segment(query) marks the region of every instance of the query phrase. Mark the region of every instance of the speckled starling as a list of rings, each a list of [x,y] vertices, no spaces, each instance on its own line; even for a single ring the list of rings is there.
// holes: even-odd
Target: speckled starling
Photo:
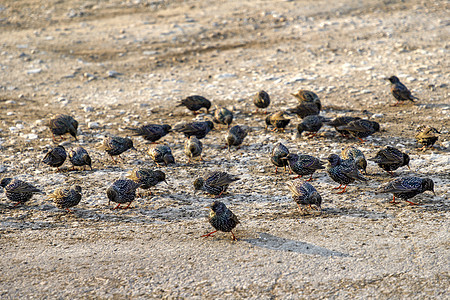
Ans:
[[[189,96],[182,100],[181,101],[177,106],[177,107],[181,106],[185,106],[187,108],[195,114],[202,108],[206,108],[208,114],[211,106],[211,102],[209,100],[202,96],[196,95],[192,95],[194,96]]]
[[[225,204],[219,201],[214,201],[211,207],[210,206],[209,222],[216,230],[207,234],[200,236],[203,237],[208,237],[212,235],[218,231],[226,232],[230,232],[232,235],[232,240],[237,240],[232,230],[240,223],[237,217],[227,208]]]
[[[225,138],[228,148],[229,152],[231,147],[232,146],[237,146],[241,145],[244,139],[247,135],[250,129],[248,126],[243,126],[238,125],[231,127]]]
[[[190,163],[192,158],[196,157],[200,157],[200,160],[203,160],[201,155],[202,155],[203,146],[201,141],[194,136],[189,137],[185,142],[184,148],[184,152],[188,157],[188,163]]]
[[[302,122],[297,125],[298,135],[301,135],[304,131],[308,132],[307,135],[311,135],[311,137],[315,136],[319,130],[320,130],[324,123],[325,122],[329,121],[329,120],[321,116],[317,115],[312,115],[310,116],[306,116],[302,121]]]
[[[322,198],[317,191],[310,183],[306,182],[302,182],[298,180],[287,183],[288,188],[291,190],[293,199],[297,204],[300,210],[303,211],[305,206],[313,207],[310,206],[315,205],[320,211],[321,209]]]
[[[267,130],[268,126],[274,126],[274,129],[271,131],[275,131],[275,130],[284,132],[285,128],[290,123],[290,119],[285,118],[284,116],[284,112],[280,111],[268,115],[265,119],[266,127],[265,127]]]
[[[391,85],[391,90],[392,94],[397,101],[394,105],[394,106],[398,105],[401,101],[403,104],[403,102],[408,100],[414,102],[414,99],[419,100],[417,97],[414,97],[405,85],[401,83],[397,76],[392,76],[388,78],[385,79],[390,81]]]
[[[64,209],[69,212],[70,212],[70,208],[75,206],[79,204],[81,200],[82,196],[81,192],[82,190],[80,186],[76,185],[68,189],[66,188],[58,188],[51,194],[47,197],[51,198],[58,208],[63,209]]]
[[[8,178],[3,178],[0,183],[0,186],[4,188],[7,199],[11,201],[16,202],[15,206],[22,204],[30,200],[34,193],[40,193],[44,194],[43,192],[32,185],[24,181],[18,179]]]
[[[226,192],[227,188],[228,188],[229,184],[240,179],[237,176],[229,174],[225,172],[217,171],[213,171],[206,176],[206,180],[200,177],[194,180],[194,190],[202,190],[212,195],[218,196],[218,197],[222,195],[222,193]]]
[[[58,145],[58,146],[48,151],[46,155],[44,157],[42,161],[43,163],[48,165],[51,167],[56,167],[59,172],[59,167],[64,163],[67,157],[67,155],[66,151],[64,147],[60,145]]]
[[[259,108],[266,109],[270,104],[270,97],[268,93],[263,90],[260,90],[253,98],[253,102],[256,107],[257,107],[257,112]]]
[[[360,119],[349,122],[347,125],[345,125],[337,127],[337,130],[344,130],[348,131],[351,135],[357,138],[362,142],[364,142],[365,141],[361,139],[371,135],[380,130],[380,126],[377,122],[364,119]]]
[[[300,118],[304,118],[308,116],[315,115],[319,115],[320,111],[316,103],[308,102],[303,102],[299,104],[294,108],[291,108],[286,110],[287,113],[291,113],[295,114]]]
[[[306,90],[300,90],[295,94],[291,94],[295,97],[296,97],[300,104],[301,103],[307,102],[316,104],[316,105],[320,111],[321,109],[321,102],[318,96],[314,92]]]
[[[381,186],[377,192],[380,193],[393,193],[393,199],[390,203],[396,203],[395,200],[396,197],[400,198],[413,205],[417,205],[417,204],[407,200],[417,195],[426,191],[432,191],[435,195],[434,188],[434,184],[433,180],[428,178],[410,177],[400,177],[393,180]]]
[[[118,203],[118,204],[114,209],[120,208],[127,209],[136,196],[136,190],[140,185],[140,184],[128,179],[119,179],[114,182],[106,191],[109,200]],[[129,203],[125,208],[119,206],[124,203]]]
[[[342,117],[337,117],[333,120],[329,122],[327,122],[327,125],[332,126],[334,127],[337,132],[346,137],[351,134],[346,130],[338,129],[340,127],[345,126],[349,123],[353,121],[361,119],[362,118],[357,117],[347,116],[340,116]]]
[[[55,141],[55,135],[61,136],[67,133],[71,134],[77,141],[77,136],[76,138],[77,133],[78,123],[73,117],[66,115],[62,114],[58,114],[50,118],[50,119],[47,124],[51,131],[53,140]]]
[[[353,160],[349,159],[345,160],[341,160],[339,156],[335,154],[331,154],[327,159],[329,162],[327,166],[327,171],[331,179],[336,182],[340,184],[340,186],[334,189],[340,189],[343,184],[345,185],[342,191],[337,193],[341,194],[345,192],[347,185],[357,180],[364,181],[368,180],[360,174]]]
[[[168,186],[168,184],[166,180],[166,174],[163,172],[159,170],[153,170],[146,168],[139,167],[132,170],[126,177],[141,185],[138,187],[144,189],[148,189],[151,187],[156,186],[156,185],[161,182],[165,182]]]
[[[410,158],[408,154],[402,152],[396,148],[391,146],[386,146],[386,148],[378,151],[375,157],[369,160],[373,161],[378,164],[379,167],[388,172],[393,176],[394,175],[392,171],[394,171],[403,166],[409,167]]]
[[[171,126],[169,125],[148,124],[137,128],[126,128],[135,132],[135,136],[142,136],[144,139],[149,141],[153,143],[157,141],[166,135],[170,132],[171,132]]]
[[[440,132],[436,129],[428,125],[422,125],[417,128],[417,132],[415,135],[415,139],[416,139],[418,143],[422,144],[423,146],[422,150],[423,150],[429,147],[432,147],[438,139],[439,137]]]
[[[158,166],[160,166],[160,163],[164,163],[166,166],[170,164],[175,163],[175,160],[172,154],[171,148],[169,146],[160,144],[158,145],[152,145],[148,150],[148,154],[157,165]]]
[[[367,166],[367,161],[362,151],[357,148],[354,146],[349,146],[342,150],[341,155],[343,159],[350,159],[354,160],[356,166],[359,170],[363,170],[365,175],[366,174],[367,174],[366,170]]]
[[[106,137],[102,142],[99,148],[99,149],[104,150],[110,155],[114,162],[116,162],[114,158],[114,156],[120,156],[124,152],[130,149],[132,150],[136,150],[133,145],[133,141],[129,138],[125,138],[119,137],[113,136],[115,137]]]
[[[321,169],[325,169],[322,162],[317,158],[310,155],[299,155],[290,153],[285,157],[281,160],[287,160],[289,166],[292,171],[298,175],[294,179],[301,177],[305,175],[310,175],[310,177],[307,181],[312,180],[312,176],[315,171]]]
[[[68,156],[70,161],[74,167],[77,166],[85,166],[85,165],[89,166],[92,171],[92,167],[91,165],[92,163],[91,158],[88,153],[84,148],[80,147],[75,147],[77,148],[72,149],[68,152]]]
[[[228,129],[233,120],[233,114],[231,111],[224,107],[218,108],[216,105],[216,109],[215,109],[213,121],[218,124],[225,125],[226,125]]]
[[[193,122],[180,125],[176,126],[173,131],[175,131],[183,133],[188,139],[190,136],[194,136],[200,139],[204,138],[213,128],[214,130],[214,124],[213,122],[208,120],[208,121],[197,122]]]
[[[282,158],[286,158],[289,154],[289,151],[287,147],[280,142],[277,142],[279,143],[275,144],[272,150],[270,158],[272,163],[276,166],[275,174],[277,171],[278,167],[284,167],[284,168],[286,172],[286,168],[288,165],[288,160]]]

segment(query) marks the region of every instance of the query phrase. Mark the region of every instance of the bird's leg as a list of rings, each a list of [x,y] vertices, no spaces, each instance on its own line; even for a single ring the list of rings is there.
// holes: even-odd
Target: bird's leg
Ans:
[[[295,177],[292,179],[297,179],[302,177],[304,175],[299,175]]]
[[[237,239],[232,231],[230,231],[232,235],[232,240],[237,241]]]
[[[213,234],[217,232],[217,230],[214,231],[209,233],[201,236],[202,237],[208,237],[213,235]]]
[[[115,210],[121,208],[120,206],[120,202],[115,208],[112,209]]]
[[[68,208],[66,208],[66,211],[69,213],[74,213]]]
[[[277,174],[278,165],[277,167],[276,165],[275,174]]]
[[[284,167],[284,172],[286,172],[286,164]]]
[[[365,143],[365,141],[361,138],[358,137],[358,139],[359,139],[361,143]]]
[[[128,209],[130,207],[131,203],[130,201],[127,206],[123,208],[120,209]]]
[[[339,184],[341,185],[335,188],[332,189],[340,189],[342,185],[343,184]]]
[[[409,203],[411,204],[409,205],[419,205],[419,204],[406,200],[405,201]]]
[[[22,202],[20,202],[20,201],[16,203],[13,207],[15,207],[21,204]]]
[[[393,196],[393,200],[389,202],[394,204],[399,203],[395,201],[395,200],[395,195]]]
[[[343,194],[345,192],[347,185],[345,185],[342,191],[336,193],[339,194]]]
[[[391,171],[387,171],[393,178],[395,176],[393,172]]]
[[[308,137],[309,138],[313,138],[318,134],[316,133],[310,133]]]
[[[113,161],[115,165],[116,163],[117,165],[117,162],[111,154],[110,156]]]
[[[305,181],[311,181],[312,179],[312,173],[310,177],[310,178]]]

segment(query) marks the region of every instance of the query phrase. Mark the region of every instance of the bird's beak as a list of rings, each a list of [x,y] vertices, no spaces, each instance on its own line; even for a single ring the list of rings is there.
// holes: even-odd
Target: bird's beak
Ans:
[[[134,146],[129,149],[133,150],[137,151],[137,150]]]
[[[409,170],[411,170],[409,164],[407,166]]]
[[[163,181],[169,186],[168,182],[165,180]]]

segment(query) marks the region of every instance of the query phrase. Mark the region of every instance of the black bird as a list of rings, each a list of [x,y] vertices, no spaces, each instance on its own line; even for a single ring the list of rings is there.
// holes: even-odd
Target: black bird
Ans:
[[[280,158],[283,160],[287,160],[289,166],[292,171],[298,175],[293,179],[296,179],[305,175],[310,175],[310,177],[307,181],[312,180],[312,176],[315,171],[319,169],[325,169],[322,162],[317,158],[313,156],[309,155],[299,155],[290,153],[286,157]]]
[[[152,145],[148,150],[148,154],[157,165],[158,167],[160,163],[164,163],[166,166],[170,164],[175,163],[175,160],[172,154],[171,148],[169,146],[165,145],[157,144],[159,145]]]
[[[391,85],[391,90],[392,94],[397,101],[394,105],[395,106],[399,104],[401,102],[407,101],[408,100],[414,102],[414,99],[419,100],[417,97],[414,97],[405,85],[401,83],[397,76],[392,76],[388,78],[385,79],[390,81]]]
[[[285,118],[284,116],[284,112],[280,111],[268,115],[265,119],[266,127],[265,127],[267,130],[268,126],[274,126],[274,129],[271,131],[275,131],[275,130],[284,132],[286,126],[290,123],[290,119]]]
[[[218,124],[225,125],[226,125],[228,129],[233,120],[233,114],[231,111],[224,107],[220,108],[216,107],[214,114],[214,116],[213,121]]]
[[[68,212],[71,212],[70,208],[75,206],[79,204],[81,200],[82,196],[81,192],[82,188],[78,185],[76,185],[68,189],[61,188],[57,188],[53,193],[49,195],[49,199],[50,197],[59,209],[64,209]]]
[[[212,235],[218,231],[227,232],[231,232],[233,240],[237,240],[232,230],[240,223],[237,217],[227,208],[225,204],[219,201],[214,201],[211,207],[210,206],[209,222],[216,230],[207,234],[200,236],[203,237],[208,237]]]
[[[286,110],[287,113],[292,113],[296,114],[299,118],[304,118],[308,116],[315,115],[319,115],[320,111],[319,107],[316,103],[308,102],[300,102],[295,108],[291,108]]]
[[[314,92],[306,90],[299,90],[296,94],[292,94],[299,102],[300,103],[308,102],[310,103],[314,103],[320,111],[322,107],[321,104],[321,102],[318,96]]]
[[[351,135],[357,138],[362,142],[365,143],[363,142],[365,141],[361,139],[371,135],[380,130],[380,126],[377,122],[364,119],[360,119],[349,122],[347,125],[337,127],[337,130],[344,130],[348,131]]]
[[[342,160],[337,154],[332,154],[326,159],[330,162],[327,166],[327,171],[332,180],[340,184],[340,186],[333,189],[339,189],[344,183],[345,185],[342,191],[337,193],[341,194],[345,192],[347,185],[357,180],[364,181],[368,180],[360,174],[357,168],[354,163],[354,161],[350,159],[346,160]]]
[[[393,172],[399,168],[406,165],[409,169],[410,158],[408,154],[402,152],[396,148],[391,146],[386,146],[386,148],[378,151],[375,157],[370,159],[371,160],[378,164],[379,167],[391,174],[391,176],[394,176]]]
[[[59,167],[64,163],[67,157],[67,154],[64,147],[60,145],[58,145],[58,146],[48,151],[42,161],[43,163],[48,165],[51,167],[56,167],[59,172]]]
[[[208,121],[197,122],[193,122],[175,126],[174,131],[180,132],[183,133],[188,139],[190,136],[194,136],[200,139],[204,138],[213,128],[214,130],[214,126],[213,122],[208,120]]]
[[[196,95],[192,95],[194,96],[189,96],[184,99],[182,99],[180,103],[176,107],[184,106],[194,113],[194,114],[202,108],[206,108],[208,114],[211,106],[211,102],[209,100],[202,96]]]
[[[341,155],[343,159],[350,159],[354,160],[356,166],[359,170],[363,170],[365,175],[366,174],[367,174],[366,170],[367,166],[367,161],[364,155],[361,150],[360,150],[354,146],[349,146],[347,147],[341,151]]]
[[[311,184],[307,182],[303,182],[296,180],[297,181],[288,182],[287,185],[290,190],[291,190],[293,199],[297,204],[301,212],[304,210],[304,206],[308,205],[311,209],[314,204],[320,211],[321,209],[322,198],[317,191]]]
[[[229,130],[225,139],[228,147],[228,151],[230,151],[232,145],[233,146],[237,146],[241,145],[244,139],[247,135],[249,131],[249,127],[245,126],[242,126],[236,125],[229,129]]]
[[[327,125],[332,126],[334,127],[337,132],[346,137],[351,134],[346,130],[342,130],[337,128],[344,126],[353,121],[361,119],[362,118],[357,117],[347,116],[340,116],[342,117],[337,117],[333,120],[329,122],[327,122]]]
[[[132,180],[140,185],[139,188],[146,189],[150,189],[150,187],[156,186],[159,182],[164,182],[168,185],[167,181],[166,180],[166,174],[163,172],[159,170],[153,170],[146,168],[139,167],[132,170],[126,177]]]
[[[113,210],[120,208],[125,209],[129,208],[131,202],[135,199],[136,195],[136,190],[140,185],[140,184],[128,179],[119,179],[114,182],[106,191],[109,200],[118,203],[118,204]],[[129,203],[125,208],[119,206],[124,203]]]
[[[268,93],[263,90],[260,90],[253,98],[253,102],[257,109],[256,111],[258,111],[258,108],[266,109],[270,104],[270,97]]]
[[[423,145],[422,150],[433,146],[438,139],[439,137],[440,132],[436,129],[428,125],[422,125],[417,128],[417,133],[415,134],[415,138],[417,142]]]
[[[428,178],[410,177],[399,177],[381,186],[377,192],[380,193],[393,193],[393,199],[390,203],[396,203],[395,200],[396,197],[400,198],[413,205],[417,205],[417,204],[408,200],[409,199],[417,195],[426,191],[432,191],[435,195],[434,188],[434,184],[433,180]]]
[[[193,184],[195,190],[202,190],[212,195],[219,197],[227,190],[229,184],[240,179],[240,178],[234,175],[229,174],[226,172],[217,171],[213,171],[206,176],[206,180],[200,177],[196,179]]]
[[[0,186],[5,190],[5,194],[8,200],[12,201],[17,202],[14,206],[25,203],[30,200],[35,193],[40,193],[44,194],[43,192],[32,185],[24,181],[18,179],[8,178],[3,178],[0,183]]]
[[[272,150],[270,160],[271,158],[271,162],[276,166],[275,174],[277,171],[278,167],[284,167],[284,168],[286,172],[286,168],[288,165],[288,160],[282,158],[286,158],[289,154],[289,151],[287,147],[280,142],[276,144],[275,145]]]
[[[306,116],[302,121],[302,122],[297,125],[298,135],[301,135],[304,131],[308,132],[307,135],[311,135],[311,137],[314,137],[321,128],[325,122],[329,120],[319,115],[312,115],[310,116]]]
[[[132,150],[136,150],[136,149],[133,145],[133,141],[129,138],[124,138],[114,136],[116,137],[106,137],[102,142],[99,148],[99,149],[104,150],[110,155],[114,162],[116,162],[114,158],[114,156],[120,156],[124,152],[130,149]]]
[[[92,171],[92,165],[91,167],[92,162],[91,158],[88,153],[84,148],[80,147],[75,147],[77,148],[72,149],[68,152],[68,156],[71,163],[72,163],[73,167],[78,166],[83,166],[88,165]]]
[[[201,141],[194,136],[189,137],[185,142],[184,149],[185,154],[188,156],[188,163],[190,163],[192,158],[200,156],[200,160],[203,160],[201,155],[202,155],[203,146]]]
[[[148,124],[137,128],[127,128],[127,129],[135,132],[134,136],[142,136],[144,139],[154,143],[166,135],[170,132],[171,132],[171,126],[169,125]]]
[[[47,124],[47,125],[50,129],[52,133],[52,137],[54,142],[55,140],[55,135],[60,136],[64,135],[64,134],[68,133],[74,137],[76,141],[77,140],[77,136],[76,138],[77,133],[78,123],[74,118],[68,115],[60,114],[59,114],[50,118]]]

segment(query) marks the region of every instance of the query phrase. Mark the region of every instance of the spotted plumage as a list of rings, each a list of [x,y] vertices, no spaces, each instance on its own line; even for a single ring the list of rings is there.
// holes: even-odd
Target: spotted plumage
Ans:
[[[74,118],[68,115],[60,114],[59,114],[50,118],[47,124],[51,131],[53,140],[55,141],[55,135],[57,136],[61,136],[67,133],[71,134],[77,141],[77,136],[76,138],[77,133],[78,123]]]
[[[337,117],[333,120],[329,122],[327,122],[327,125],[332,126],[334,127],[337,132],[344,136],[347,136],[351,134],[346,130],[338,129],[340,127],[345,126],[349,123],[353,121],[361,119],[362,118],[357,117],[347,116],[340,116],[342,117]]]
[[[102,142],[99,148],[99,149],[104,150],[109,154],[114,161],[114,156],[118,156],[129,149],[136,150],[133,145],[133,141],[129,138],[124,138],[115,136],[113,137],[106,137]]]
[[[275,173],[277,173],[278,167],[284,167],[284,168],[286,172],[286,168],[288,165],[288,160],[282,158],[286,158],[289,154],[289,151],[287,147],[280,142],[276,143],[278,144],[275,144],[272,150],[270,158],[271,162],[276,166]]]
[[[157,141],[168,134],[171,130],[171,126],[169,125],[149,124],[148,125],[144,125],[137,128],[126,128],[129,130],[134,131],[136,137],[137,136],[142,136],[144,139],[149,141],[153,143]]]
[[[202,108],[206,108],[208,114],[211,106],[211,102],[209,100],[202,96],[196,95],[192,95],[194,96],[189,96],[184,99],[180,100],[182,101],[176,106],[178,107],[180,106],[184,106],[194,113],[194,114]]]
[[[209,222],[216,230],[207,234],[201,236],[204,237],[208,237],[212,235],[218,231],[226,232],[230,232],[232,235],[232,239],[235,240],[237,239],[232,231],[240,222],[233,212],[227,208],[225,204],[219,201],[214,201],[210,208]]]
[[[415,99],[420,100],[416,97],[414,97],[405,85],[401,83],[397,76],[392,76],[386,79],[389,80],[391,84],[391,92],[394,97],[397,101],[394,105],[398,105],[400,103],[405,101],[409,101],[414,102]]]
[[[119,179],[114,182],[111,186],[109,186],[106,192],[109,200],[119,204],[113,209],[121,208],[127,209],[136,196],[136,189],[141,185],[129,179]],[[119,206],[124,203],[129,203],[125,208]]]
[[[214,130],[214,126],[213,122],[208,120],[208,121],[197,122],[193,122],[180,125],[176,126],[173,131],[175,131],[183,133],[188,139],[190,136],[194,136],[200,139],[204,138],[213,128]]]
[[[189,137],[185,142],[184,148],[184,152],[188,158],[188,163],[190,163],[192,159],[196,157],[200,157],[200,160],[202,160],[202,156],[203,145],[201,141],[194,136]]]
[[[316,103],[308,102],[301,102],[294,108],[287,109],[286,112],[289,113],[295,114],[300,118],[304,118],[308,116],[317,115],[319,115],[320,111],[319,107]]]
[[[59,171],[59,168],[65,161],[67,157],[66,149],[62,146],[60,145],[54,148],[53,148],[47,152],[42,161],[45,164],[51,167],[56,167]]]
[[[427,149],[425,148],[431,147],[435,144],[439,137],[440,132],[435,128],[432,127],[428,125],[422,125],[417,128],[417,132],[415,135],[415,139],[416,139],[418,143],[422,144],[423,146],[422,150]]]
[[[51,198],[58,208],[62,209],[66,209],[69,213],[70,212],[70,208],[75,206],[79,204],[81,200],[82,196],[81,192],[82,190],[80,186],[76,185],[70,188],[58,188],[51,194],[47,197]]]
[[[70,161],[74,167],[77,166],[85,166],[85,165],[89,166],[92,171],[92,162],[91,158],[88,153],[84,148],[80,147],[75,147],[77,148],[72,149],[68,152],[68,156]]]
[[[202,190],[212,195],[219,196],[226,191],[229,185],[229,184],[240,179],[237,176],[226,173],[228,172],[215,171],[210,173],[206,176],[206,180],[200,177],[196,179],[193,184],[195,190]]]
[[[311,116],[306,116],[297,126],[298,135],[300,135],[305,131],[306,131],[308,135],[315,136],[319,130],[320,130],[324,123],[328,121],[328,119],[318,115],[309,115]]]
[[[410,158],[408,154],[402,152],[396,148],[391,146],[387,146],[383,149],[378,151],[375,157],[370,159],[371,160],[378,164],[379,167],[393,175],[392,171],[394,171],[403,166],[409,167]]]
[[[260,90],[253,98],[253,102],[257,109],[258,111],[258,108],[266,109],[270,104],[270,97],[268,93],[263,90]]]
[[[366,170],[367,166],[367,161],[362,151],[357,148],[354,146],[349,146],[347,147],[341,151],[341,155],[343,159],[350,159],[354,160],[356,167],[364,172],[364,174],[367,174]]]
[[[295,179],[306,175],[310,175],[310,177],[307,181],[312,180],[312,176],[316,170],[325,169],[322,162],[317,158],[313,156],[309,155],[299,155],[290,153],[285,157],[281,160],[287,160],[289,166],[292,171],[298,175]]]
[[[357,180],[362,181],[367,181],[367,179],[360,174],[353,160],[352,159],[342,160],[339,156],[335,154],[331,154],[327,159],[328,160],[327,171],[331,179],[336,182],[340,184],[340,186],[334,189],[339,189],[343,185],[345,185],[343,189],[340,194],[345,192],[347,185]]]
[[[399,177],[383,185],[378,189],[377,193],[393,193],[393,198],[392,203],[396,203],[394,199],[398,198],[402,199],[413,205],[417,204],[407,200],[417,195],[426,191],[432,191],[435,195],[434,188],[434,184],[433,180],[428,178],[410,177]]]
[[[127,177],[140,185],[139,188],[145,189],[149,189],[151,187],[155,186],[161,182],[165,182],[168,186],[168,184],[166,180],[166,174],[163,172],[159,170],[153,170],[146,168],[140,167],[132,170],[127,176]]]
[[[305,206],[309,206],[311,208],[312,205],[315,205],[320,211],[321,209],[322,198],[317,191],[310,183],[306,182],[302,182],[299,180],[295,180],[297,181],[288,182],[287,185],[290,190],[291,190],[293,199],[297,204],[300,210],[303,211]]]
[[[380,126],[377,122],[364,119],[358,119],[353,121],[352,121],[345,125],[337,127],[337,130],[344,130],[348,131],[351,135],[357,138],[362,142],[365,142],[361,139],[371,135],[380,130]]]
[[[248,126],[244,126],[236,125],[229,129],[229,130],[225,138],[228,148],[229,152],[232,145],[233,146],[237,146],[241,145],[244,139],[247,135],[249,131],[249,127]]]
[[[169,146],[160,144],[158,145],[153,145],[149,148],[147,152],[148,154],[157,165],[158,166],[160,166],[160,163],[164,163],[166,166],[170,164],[175,163],[175,160],[172,154],[171,148]]]
[[[8,200],[16,202],[15,206],[22,204],[30,200],[35,193],[44,193],[35,187],[31,184],[24,181],[18,179],[8,178],[3,178],[0,183],[0,186],[5,190],[5,194]]]
[[[292,94],[299,102],[300,103],[308,102],[310,103],[314,103],[320,111],[322,107],[321,104],[321,102],[318,96],[314,92],[306,90],[299,90],[296,94]]]
[[[233,113],[229,110],[227,108],[223,107],[220,108],[216,107],[214,114],[214,116],[213,121],[218,124],[225,125],[226,125],[228,129],[233,120]]]
[[[275,127],[272,131],[278,130],[276,131],[284,131],[286,126],[290,123],[290,119],[285,118],[284,116],[284,112],[280,111],[268,115],[265,119],[266,126],[266,130],[269,126],[271,126]]]

